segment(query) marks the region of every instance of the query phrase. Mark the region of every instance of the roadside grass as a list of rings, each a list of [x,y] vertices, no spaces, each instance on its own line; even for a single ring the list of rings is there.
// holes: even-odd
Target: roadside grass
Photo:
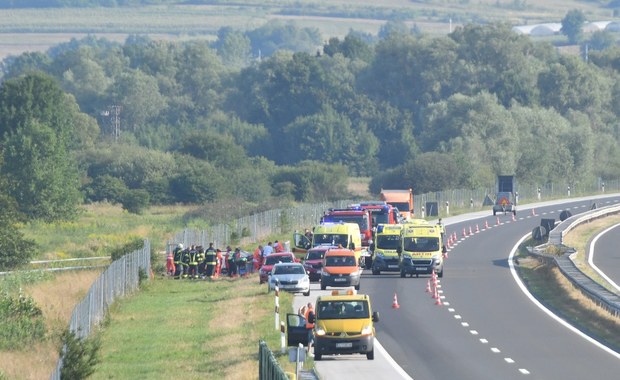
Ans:
[[[0,290],[9,294],[19,294],[19,292],[32,298],[43,313],[46,330],[46,334],[40,337],[40,341],[27,345],[21,344],[10,350],[0,350],[0,379],[28,379],[37,380],[49,377],[58,359],[58,350],[61,341],[60,336],[63,330],[67,328],[73,310],[76,304],[81,301],[92,284],[100,274],[100,270],[64,272],[53,274],[41,272],[20,273],[7,275],[0,277]],[[0,321],[0,326],[8,321]]]
[[[165,247],[165,241],[176,232],[183,229],[187,222],[183,217],[191,210],[197,208],[189,206],[159,206],[150,208],[141,215],[132,214],[122,209],[120,205],[115,205],[104,203],[98,203],[82,206],[83,212],[76,221],[55,223],[51,224],[40,222],[34,222],[26,225],[23,231],[27,238],[33,239],[43,252],[36,257],[40,259],[59,259],[77,257],[109,256],[112,250],[129,242],[136,238],[149,239],[153,247]]]
[[[264,339],[277,356],[279,351],[280,332],[274,328],[274,293],[268,294],[264,285],[259,285],[257,274],[244,278],[222,278],[212,281],[194,280],[175,280],[165,277],[157,277],[136,294],[115,304],[109,314],[108,321],[100,334],[102,339],[101,362],[91,379],[130,378],[166,379],[173,378],[196,379],[256,379],[258,374],[258,339]],[[292,295],[280,292],[280,305],[290,305],[281,309],[282,321],[287,311],[292,312]],[[294,365],[281,360],[284,368],[294,372]]]
[[[618,333],[620,326],[620,319],[600,308],[569,281],[554,264],[551,258],[540,258],[529,254],[525,247],[533,243],[527,240],[519,249],[518,263],[517,267],[519,275],[529,290],[538,300],[555,313],[585,333],[607,345],[616,351],[620,351],[620,337]],[[591,238],[595,233],[587,224],[585,229],[579,227],[568,234],[573,242],[584,242]],[[601,230],[614,223],[607,222],[606,227],[598,227]],[[600,220],[592,223],[604,222]]]

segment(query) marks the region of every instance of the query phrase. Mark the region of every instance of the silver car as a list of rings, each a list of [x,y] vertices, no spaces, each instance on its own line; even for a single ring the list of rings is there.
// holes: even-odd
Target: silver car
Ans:
[[[274,291],[277,283],[280,290],[282,290],[293,293],[303,293],[304,296],[310,296],[310,279],[302,263],[278,263],[273,266],[268,282],[269,290]]]

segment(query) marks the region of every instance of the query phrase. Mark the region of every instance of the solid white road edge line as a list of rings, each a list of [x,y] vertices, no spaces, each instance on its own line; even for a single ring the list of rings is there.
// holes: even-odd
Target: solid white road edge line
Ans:
[[[593,261],[594,255],[594,247],[598,239],[603,235],[609,231],[619,226],[620,224],[616,224],[606,229],[594,237],[590,245],[588,256],[588,262],[591,267],[602,277],[617,290],[620,291],[620,287],[612,280],[601,270],[595,265]]]
[[[509,255],[508,261],[511,273],[515,281],[524,294],[530,299],[530,301],[549,316],[574,333],[610,354],[620,359],[620,353],[616,352],[610,348],[606,346],[589,336],[585,334],[573,326],[556,315],[539,302],[528,290],[523,283],[516,272],[513,261],[513,258],[515,254],[522,242],[531,236],[531,232],[522,237],[512,249]]]
[[[403,379],[412,380],[414,379],[406,373],[394,360],[378,341],[379,340],[375,339],[374,344],[378,350],[386,359],[391,366],[401,375]]]

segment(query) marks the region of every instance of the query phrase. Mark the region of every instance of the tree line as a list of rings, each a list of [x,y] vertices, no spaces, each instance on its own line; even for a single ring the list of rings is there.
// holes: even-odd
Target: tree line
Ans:
[[[2,61],[3,84],[0,88],[1,185],[6,204],[26,219],[58,220],[74,218],[80,203],[108,200],[136,213],[151,204],[206,203],[230,198],[260,204],[275,198],[302,201],[322,201],[346,197],[347,176],[371,176],[371,190],[413,187],[417,193],[454,188],[491,187],[497,174],[515,174],[521,183],[542,184],[561,181],[571,184],[596,178],[617,178],[620,174],[618,135],[620,49],[616,46],[590,53],[588,62],[576,55],[561,54],[549,43],[538,43],[512,32],[509,24],[466,25],[443,37],[426,36],[389,21],[375,38],[352,30],[345,38],[332,38],[321,45],[317,30],[275,21],[248,33],[223,27],[216,41],[169,42],[133,35],[121,44],[90,36],[59,45],[43,53],[25,53]]]

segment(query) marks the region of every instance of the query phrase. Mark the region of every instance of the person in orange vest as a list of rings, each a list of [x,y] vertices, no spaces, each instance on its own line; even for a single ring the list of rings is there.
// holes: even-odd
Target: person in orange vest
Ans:
[[[263,249],[262,245],[258,245],[256,249],[253,254],[253,265],[254,271],[258,271],[262,265],[262,249]]]
[[[306,325],[306,329],[308,334],[308,344],[307,351],[309,356],[311,357],[315,356],[310,352],[314,342],[314,334],[313,332],[315,319],[315,315],[312,303],[310,301],[307,305],[307,308],[305,312]]]
[[[168,252],[167,257],[166,266],[166,270],[168,275],[172,276],[174,275],[176,270],[174,257],[176,252],[182,250],[183,245],[179,243],[172,251]]]
[[[277,240],[274,243],[274,251],[277,253],[284,252],[284,245]]]
[[[216,251],[216,259],[215,274],[215,278],[218,278],[221,272],[222,257],[222,253],[221,249],[218,248]]]

